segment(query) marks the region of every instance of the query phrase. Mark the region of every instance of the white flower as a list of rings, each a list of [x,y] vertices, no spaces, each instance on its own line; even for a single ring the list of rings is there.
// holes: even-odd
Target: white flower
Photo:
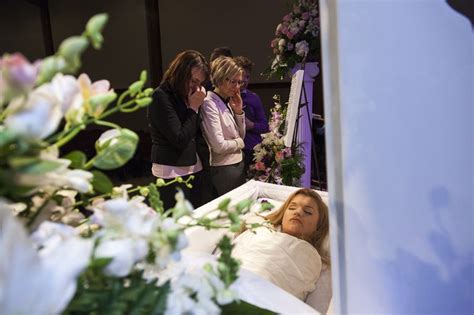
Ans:
[[[225,305],[230,303],[237,299],[239,297],[238,296],[237,292],[231,289],[227,288],[228,289],[223,289],[218,291],[216,297],[217,302],[221,305]]]
[[[90,116],[95,117],[99,117],[103,112],[106,108],[109,103],[114,100],[116,95],[110,88],[110,82],[107,80],[100,80],[92,83],[88,75],[84,73],[79,76],[78,81],[80,88],[82,97],[84,100],[84,106],[86,111]]]
[[[72,109],[76,109],[83,106],[82,105],[83,100],[79,92],[79,85],[77,81],[73,76],[69,75],[64,75],[58,72],[55,76],[49,85],[45,85],[45,88],[48,88],[48,93],[54,94],[58,101],[61,108],[63,114],[68,113]]]
[[[67,239],[56,246],[54,250],[42,252],[41,257],[37,255],[21,224],[12,217],[10,211],[0,204],[0,258],[0,308],[0,314],[58,314],[62,312],[75,293],[77,277],[85,269],[88,264],[93,245],[93,241],[72,237]]]
[[[9,129],[17,133],[33,139],[44,139],[56,130],[63,116],[60,106],[57,99],[52,93],[48,93],[45,88],[39,88],[32,92],[27,99],[26,104],[20,111],[8,115],[5,121],[5,126]]]
[[[221,287],[214,287],[213,285],[217,280],[211,281],[211,278],[216,278],[221,283],[219,279],[214,275],[202,270],[195,272],[182,272],[173,279],[171,279],[171,291],[167,298],[167,308],[165,314],[179,314],[188,313],[205,315],[206,314],[220,314],[220,308],[214,303],[213,298]],[[190,296],[194,296],[194,298],[190,298]]]
[[[118,187],[113,187],[112,194],[112,196],[126,198],[124,199],[128,199],[128,194],[127,190],[134,186],[130,184],[123,184]]]
[[[131,200],[123,198],[117,198],[99,202],[93,206],[94,215],[91,217],[91,221],[100,225],[103,227],[102,233],[111,237],[141,237],[148,238],[155,229],[159,222],[159,218],[153,210],[143,203],[144,197],[136,197]]]
[[[72,188],[82,193],[86,193],[92,191],[92,186],[90,182],[93,177],[92,173],[82,170],[76,169],[78,170],[68,170],[61,174],[55,174],[58,176],[58,180],[62,181],[66,187]]]
[[[275,35],[278,35],[280,32],[282,28],[282,24],[281,23],[277,25]]]
[[[8,108],[11,114],[7,116],[5,123],[9,129],[13,130],[28,137],[38,139],[43,139],[48,136],[57,129],[59,123],[65,114],[69,114],[72,110],[74,113],[74,119],[80,121],[82,117],[75,117],[81,113],[80,109],[82,106],[82,98],[79,92],[79,86],[76,80],[73,76],[58,73],[50,83],[44,84],[36,89],[31,93],[23,106],[19,106],[18,101],[12,101],[13,104]]]
[[[308,52],[309,51],[309,47],[308,42],[307,42],[304,40],[297,42],[295,46],[295,51],[297,55],[304,57]]]
[[[176,220],[182,217],[183,216],[192,214],[192,212],[194,209],[191,203],[187,200],[186,199],[184,193],[179,189],[177,193],[175,195],[176,203],[173,210],[173,218]]]
[[[191,313],[195,305],[195,301],[183,290],[171,290],[167,297],[165,315],[173,315]]]
[[[32,241],[36,244],[38,248],[43,248],[43,252],[52,251],[56,249],[59,244],[68,239],[72,238],[76,236],[75,231],[72,227],[61,224],[55,223],[48,221],[44,221],[38,228],[31,236]]]
[[[286,43],[285,38],[284,40],[283,38],[278,41],[278,46],[281,47],[285,47]]]
[[[95,258],[112,258],[112,261],[105,267],[105,272],[110,275],[120,277],[126,276],[131,270],[133,266],[138,260],[143,259],[147,252],[148,251],[143,251],[143,245],[140,241],[134,242],[130,239],[108,239],[104,240],[101,240],[95,251]]]

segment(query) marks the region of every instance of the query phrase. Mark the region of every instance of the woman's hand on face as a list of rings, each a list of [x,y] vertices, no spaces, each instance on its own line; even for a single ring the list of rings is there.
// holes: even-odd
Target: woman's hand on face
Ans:
[[[205,97],[206,97],[206,92],[205,88],[201,86],[196,90],[194,92],[190,90],[188,94],[188,100],[189,108],[190,106],[193,110],[198,111],[203,102]]]
[[[229,104],[235,113],[240,115],[241,114],[243,113],[243,104],[242,99],[240,95],[240,92],[238,92],[229,98]]]

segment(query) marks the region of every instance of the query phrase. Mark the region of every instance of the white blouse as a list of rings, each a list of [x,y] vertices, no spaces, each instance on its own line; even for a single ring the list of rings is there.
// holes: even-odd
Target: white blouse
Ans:
[[[265,227],[259,227],[254,232],[247,230],[236,238],[232,256],[241,260],[243,268],[252,272],[266,279],[302,300],[306,298],[307,294],[315,289],[315,285],[320,275],[322,266],[321,258],[318,252],[310,243],[287,234],[271,230]]]

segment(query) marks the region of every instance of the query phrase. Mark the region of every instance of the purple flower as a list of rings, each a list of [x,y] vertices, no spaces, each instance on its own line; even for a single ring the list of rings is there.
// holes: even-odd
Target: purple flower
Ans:
[[[310,17],[310,13],[308,12],[303,12],[302,15],[303,20],[308,20]]]
[[[304,40],[301,41],[295,44],[295,50],[296,54],[302,57],[303,57],[307,54],[309,50],[309,46],[307,42]]]

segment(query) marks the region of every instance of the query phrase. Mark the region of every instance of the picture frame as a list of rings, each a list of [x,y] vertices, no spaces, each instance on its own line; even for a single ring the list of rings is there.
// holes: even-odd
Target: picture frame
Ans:
[[[291,147],[293,140],[299,113],[299,107],[300,103],[303,84],[304,74],[304,70],[300,69],[295,72],[292,77],[287,111],[285,122],[284,143],[286,147]]]

